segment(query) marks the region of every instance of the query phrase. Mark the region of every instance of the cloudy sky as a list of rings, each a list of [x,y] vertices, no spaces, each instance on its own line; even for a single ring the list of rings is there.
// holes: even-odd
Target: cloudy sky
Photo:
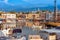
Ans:
[[[2,9],[6,8],[4,9],[11,8],[23,8],[36,7],[46,7],[44,6],[54,5],[54,0],[0,0],[0,10],[2,7]],[[60,0],[57,0],[57,5],[60,5]]]

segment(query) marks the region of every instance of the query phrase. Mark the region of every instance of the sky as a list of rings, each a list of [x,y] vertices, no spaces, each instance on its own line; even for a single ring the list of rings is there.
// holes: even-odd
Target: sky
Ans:
[[[26,8],[39,7],[45,7],[50,5],[54,5],[54,0],[0,0],[0,10],[3,9],[9,9],[10,10],[11,8],[15,9],[22,8]],[[57,0],[57,5],[60,5],[60,0]]]

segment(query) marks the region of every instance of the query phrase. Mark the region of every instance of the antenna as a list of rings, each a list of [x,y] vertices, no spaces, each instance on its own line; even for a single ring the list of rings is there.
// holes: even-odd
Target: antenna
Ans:
[[[57,20],[57,16],[56,9],[56,0],[54,0],[54,22],[58,21]]]

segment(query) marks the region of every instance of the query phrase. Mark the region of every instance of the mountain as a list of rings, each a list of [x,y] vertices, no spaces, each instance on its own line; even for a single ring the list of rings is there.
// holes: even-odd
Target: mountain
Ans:
[[[49,5],[49,6],[42,7],[35,7],[27,9],[28,10],[32,11],[33,10],[38,10],[38,9],[39,8],[39,10],[42,10],[54,11],[54,6],[53,5]],[[57,8],[57,10],[60,10],[60,5],[58,5]]]
[[[28,7],[28,6],[32,7],[34,7],[29,5],[33,5],[27,2],[21,1],[20,0],[20,4],[16,5],[7,4],[3,2],[0,2],[0,11],[7,11],[5,12],[14,11],[18,11],[19,10],[20,11]]]
[[[44,6],[42,7],[41,5],[40,7],[37,6],[36,5],[31,6],[32,4],[29,4],[29,3],[27,4],[27,2],[26,3],[23,3],[18,5],[14,5],[13,7],[12,5],[7,5],[8,4],[2,3],[0,4],[0,11],[10,12],[10,11],[14,11],[14,12],[20,12],[20,11],[34,11],[34,10],[38,10],[39,7],[40,10],[50,10],[50,11],[53,11],[54,10],[54,6],[53,5]],[[60,10],[60,5],[57,6],[57,9]],[[26,4],[27,4],[27,5]],[[29,4],[29,5],[28,4]],[[25,5],[25,6],[24,6]],[[30,6],[30,7],[29,7]]]

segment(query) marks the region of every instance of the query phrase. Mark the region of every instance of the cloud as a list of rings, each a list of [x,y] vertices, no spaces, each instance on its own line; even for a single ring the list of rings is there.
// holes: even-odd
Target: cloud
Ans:
[[[2,2],[9,5],[14,6],[14,4],[7,2],[10,0],[0,0],[0,2]]]
[[[8,4],[12,6],[14,6],[14,4],[8,2],[8,0],[4,0],[4,3]]]
[[[5,3],[8,3],[8,0],[4,0]]]
[[[8,3],[8,0],[0,0],[0,2]]]

